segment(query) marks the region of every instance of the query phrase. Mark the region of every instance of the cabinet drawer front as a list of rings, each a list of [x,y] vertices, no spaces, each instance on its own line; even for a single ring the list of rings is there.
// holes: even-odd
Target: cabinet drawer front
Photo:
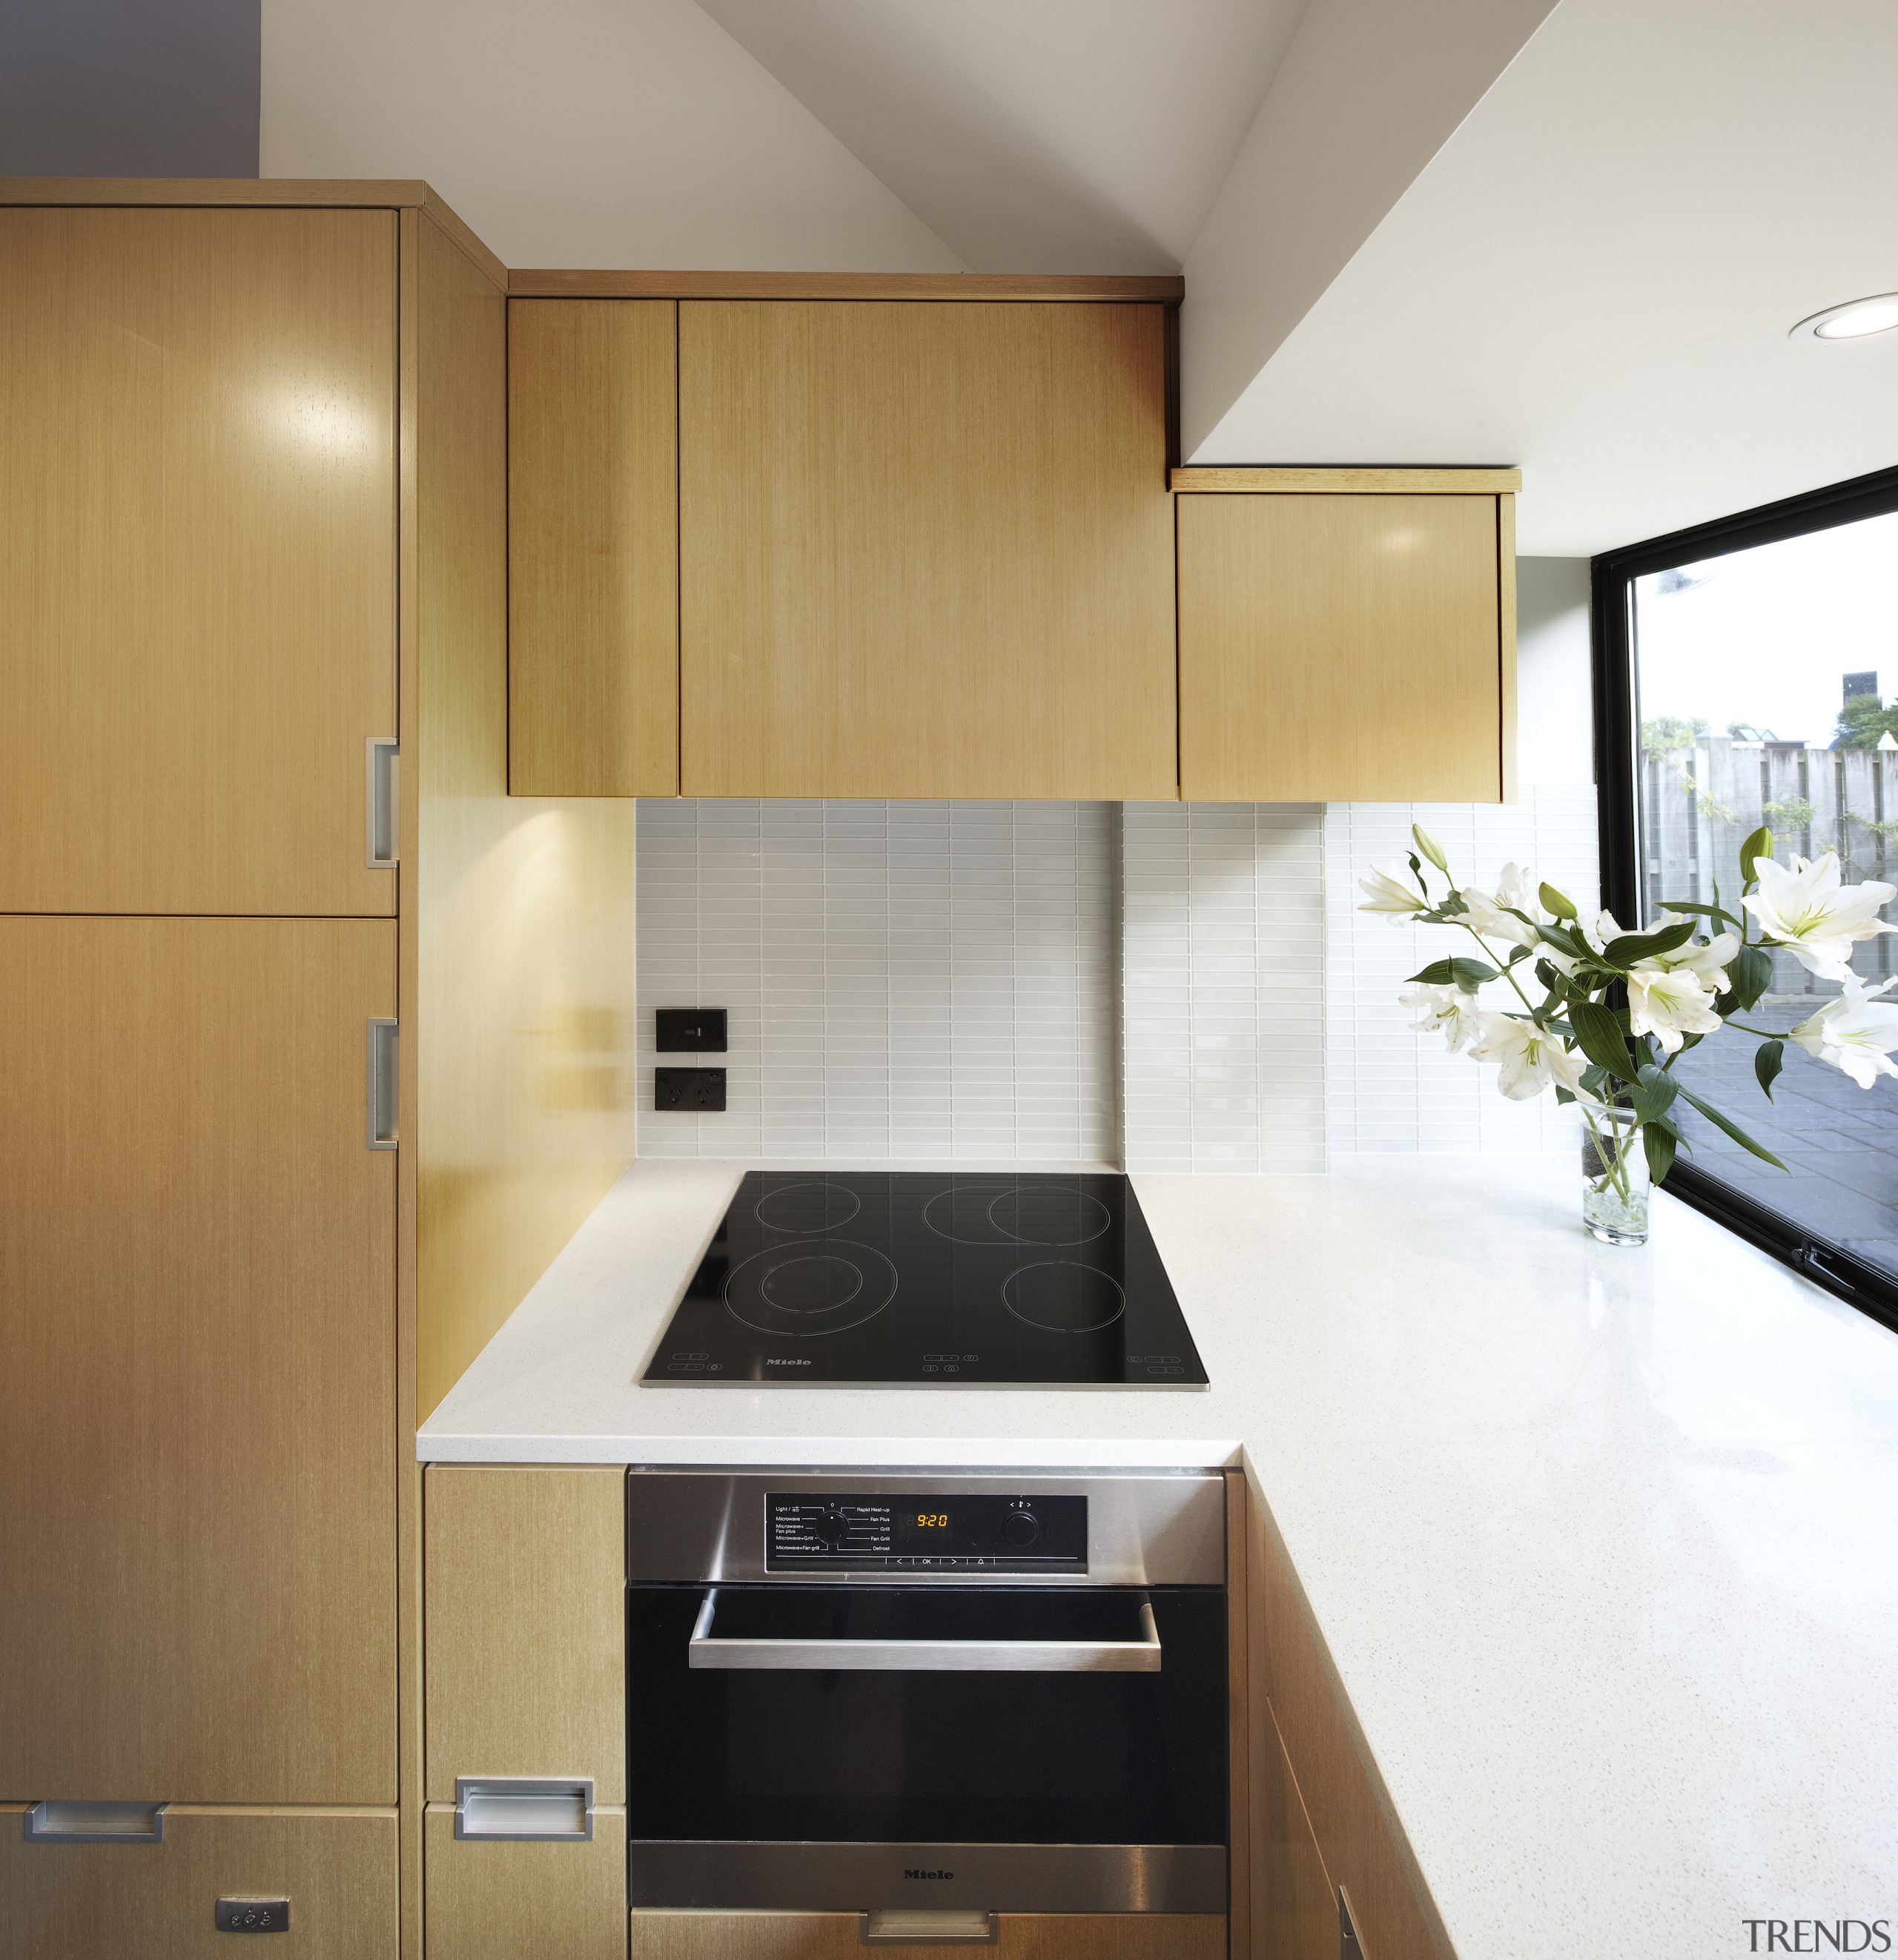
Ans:
[[[33,1119],[0,1124],[0,1340],[9,1389],[0,1436],[0,1790],[10,1798],[186,1799],[214,1803],[385,1803],[395,1801],[395,1153],[367,1147],[366,1022],[396,1011],[393,921],[0,918],[0,1073]]]
[[[682,301],[679,316],[682,787],[688,796],[1170,799],[1177,794],[1172,508],[1166,488],[1164,319],[1158,306]]]
[[[396,218],[390,212],[45,208],[0,210],[0,595],[9,626],[0,644],[0,911],[389,915],[396,910],[394,874],[366,865],[365,742],[396,734]]]
[[[217,1927],[220,1899],[288,1901],[288,1927],[261,1950],[279,1960],[394,1960],[397,1946],[397,1826],[393,1811],[216,1810],[175,1805],[167,1809],[161,1842],[124,1844],[28,1842],[18,1806],[0,1806],[0,1960],[101,1960],[101,1955],[138,1955],[138,1960],[227,1960],[229,1937]]]
[[[704,1911],[637,1911],[631,1915],[631,1960],[859,1960],[879,1950],[1009,1960],[1226,1960],[1228,1923],[1223,1914],[999,1914],[994,1945],[879,1949],[862,1944],[857,1914]]]
[[[424,1822],[426,1960],[626,1960],[626,1825],[624,1810],[601,1807],[594,1812],[593,1839],[585,1842],[484,1841],[455,1838],[453,1807],[431,1804]]]

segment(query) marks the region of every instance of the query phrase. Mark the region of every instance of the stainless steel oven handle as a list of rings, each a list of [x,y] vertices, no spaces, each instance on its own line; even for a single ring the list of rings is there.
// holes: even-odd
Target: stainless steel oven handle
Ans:
[[[688,1646],[690,1669],[857,1671],[1160,1672],[1162,1649],[1149,1599],[1143,1596],[1138,1614],[1143,1637],[1137,1641],[1085,1640],[1003,1640],[720,1639],[713,1631],[719,1589],[707,1591]]]

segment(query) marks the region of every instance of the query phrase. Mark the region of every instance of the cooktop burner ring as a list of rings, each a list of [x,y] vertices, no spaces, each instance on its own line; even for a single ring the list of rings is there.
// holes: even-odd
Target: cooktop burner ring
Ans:
[[[1042,1247],[1063,1249],[1091,1242],[1106,1233],[1112,1223],[1112,1212],[1097,1197],[1064,1182],[1054,1188],[1028,1185],[1016,1179],[986,1179],[964,1181],[933,1195],[923,1208],[923,1222],[936,1235],[955,1244],[1002,1248]]]
[[[1121,1320],[1126,1310],[1126,1292],[1117,1281],[1098,1268],[1072,1261],[1041,1261],[1016,1268],[1003,1281],[1000,1292],[1004,1306],[1014,1318],[1038,1332],[1066,1335],[1096,1333]]]
[[[803,1180],[777,1187],[759,1198],[753,1208],[755,1217],[769,1230],[796,1234],[830,1232],[852,1220],[861,1209],[861,1197],[846,1186],[825,1179]]]
[[[723,1298],[726,1312],[742,1325],[769,1336],[799,1338],[818,1338],[859,1326],[884,1312],[898,1290],[898,1271],[885,1255],[869,1246],[826,1238],[802,1239],[757,1253],[733,1267],[724,1282]]]

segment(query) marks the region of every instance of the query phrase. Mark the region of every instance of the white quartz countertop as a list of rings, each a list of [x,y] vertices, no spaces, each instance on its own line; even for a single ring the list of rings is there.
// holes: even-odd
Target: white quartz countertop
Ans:
[[[1717,1956],[1769,1950],[1747,1919],[1898,1920],[1898,1338],[1679,1204],[1657,1199],[1654,1242],[1639,1252],[1600,1247],[1580,1232],[1576,1168],[1565,1160],[1392,1157],[1351,1159],[1324,1176],[1133,1179],[1213,1384],[1208,1392],[641,1388],[637,1381],[742,1172],[736,1164],[641,1163],[622,1179],[422,1429],[424,1460],[1043,1468],[1245,1464],[1270,1510],[1448,1932],[1463,1960],[1536,1955]]]

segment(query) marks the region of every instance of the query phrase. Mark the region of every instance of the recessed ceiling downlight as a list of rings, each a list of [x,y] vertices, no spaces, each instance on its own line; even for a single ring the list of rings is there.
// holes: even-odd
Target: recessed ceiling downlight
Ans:
[[[1801,320],[1790,330],[1791,339],[1826,342],[1855,340],[1898,328],[1898,292],[1861,298],[1835,306]]]

